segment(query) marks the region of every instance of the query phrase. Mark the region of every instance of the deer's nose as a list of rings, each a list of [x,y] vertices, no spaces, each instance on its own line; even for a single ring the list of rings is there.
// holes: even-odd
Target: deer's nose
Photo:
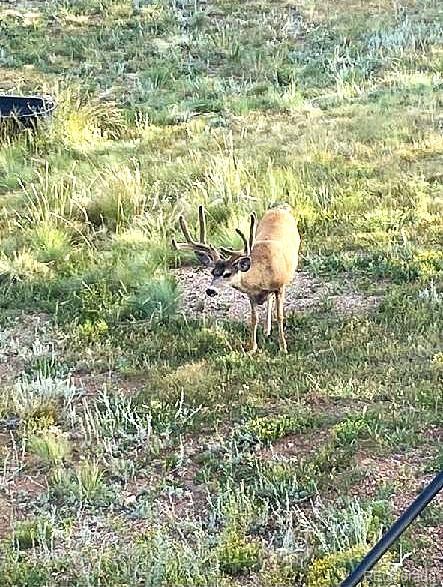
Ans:
[[[216,290],[212,288],[208,288],[207,290],[206,288],[206,295],[212,297],[218,294]]]

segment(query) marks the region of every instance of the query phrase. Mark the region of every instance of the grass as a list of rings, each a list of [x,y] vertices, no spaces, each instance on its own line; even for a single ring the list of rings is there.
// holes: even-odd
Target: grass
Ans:
[[[58,105],[53,121],[36,134],[2,139],[0,151],[0,362],[0,538],[3,550],[0,571],[4,586],[197,585],[243,585],[328,587],[339,583],[395,517],[399,497],[409,500],[441,465],[443,258],[441,21],[436,0],[393,2],[318,1],[283,2],[223,0],[194,1],[53,0],[49,2],[19,2],[0,8],[0,64],[4,91],[54,94]],[[234,228],[282,199],[294,208],[302,236],[301,267],[310,277],[340,289],[350,283],[364,298],[382,292],[380,303],[368,313],[338,314],[328,300],[287,316],[288,357],[279,355],[273,341],[263,341],[259,355],[250,358],[243,350],[247,324],[212,317],[190,318],[174,270],[194,260],[179,256],[169,246],[181,211],[195,224],[198,203],[207,206],[210,238],[217,244],[236,246]],[[437,501],[368,579],[366,585],[419,586],[419,576],[440,577],[438,554],[421,534],[434,531],[442,515]]]

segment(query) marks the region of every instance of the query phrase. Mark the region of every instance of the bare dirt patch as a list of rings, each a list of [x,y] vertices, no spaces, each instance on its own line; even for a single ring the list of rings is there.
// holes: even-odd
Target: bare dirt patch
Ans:
[[[9,501],[6,496],[0,493],[0,542],[9,534],[10,528],[11,519],[12,511],[11,505]]]
[[[12,7],[17,10],[36,10],[44,8],[47,3],[45,0],[3,0],[4,8]]]
[[[49,316],[42,314],[31,314],[21,316],[9,324],[4,329],[0,330],[0,385],[10,383],[24,368],[26,360],[31,356],[38,353],[43,349],[47,350],[52,343],[52,339],[49,326]]]
[[[42,11],[47,3],[42,0],[3,0],[2,5],[0,8],[0,13],[4,16],[21,17],[26,24],[31,24],[32,22],[40,17]]]
[[[326,281],[312,276],[306,272],[298,272],[294,280],[287,288],[285,308],[286,315],[293,313],[316,309],[326,304],[330,305],[333,311],[343,315],[361,314],[370,311],[378,306],[381,299],[381,295],[367,295],[357,291],[350,281]],[[248,319],[250,308],[248,297],[230,287],[215,297],[206,296],[205,291],[210,283],[211,277],[209,273],[192,267],[183,267],[173,272],[182,291],[182,310],[188,317],[209,317],[221,319],[229,319],[241,321]],[[264,317],[265,308],[261,307],[261,312]]]
[[[326,430],[316,430],[308,433],[289,435],[274,442],[270,448],[263,449],[260,453],[260,457],[264,460],[278,459],[282,458],[299,460],[313,456],[319,448],[321,446],[325,445],[331,436],[330,431]]]
[[[5,474],[3,479],[0,483],[0,541],[9,535],[16,521],[26,519],[27,515],[36,499],[46,490],[47,484],[45,476],[40,471],[19,471],[17,467],[13,465]]]
[[[414,449],[404,454],[393,454],[387,457],[383,458],[360,454],[358,459],[360,468],[365,471],[365,475],[361,482],[350,490],[351,495],[361,498],[369,498],[374,499],[383,487],[393,488],[392,501],[394,516],[399,516],[410,504],[418,494],[433,478],[433,474],[426,472],[427,467],[432,461],[433,455],[424,447],[418,449]],[[441,547],[443,540],[443,526],[437,525],[421,524],[423,514],[411,527],[414,543],[414,551],[405,562],[403,574],[417,585],[428,585],[436,587],[443,585],[443,558]],[[433,507],[443,507],[443,494],[439,493],[431,503]]]
[[[350,491],[353,495],[365,498],[374,498],[382,487],[390,486],[394,489],[393,500],[394,513],[399,515],[410,503],[422,488],[431,480],[433,475],[425,472],[432,463],[435,456],[428,446],[412,449],[405,453],[394,454],[384,457],[376,456],[360,451],[356,458],[360,467],[365,474],[363,480]],[[441,429],[435,431],[434,439],[438,441],[443,435]],[[434,503],[443,504],[443,494],[439,494]]]

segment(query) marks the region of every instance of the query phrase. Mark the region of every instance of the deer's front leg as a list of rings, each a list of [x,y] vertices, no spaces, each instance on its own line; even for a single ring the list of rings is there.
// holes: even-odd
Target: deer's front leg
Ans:
[[[250,352],[254,353],[257,349],[257,327],[258,323],[257,308],[256,303],[250,298],[251,310],[251,343]]]
[[[284,316],[283,311],[285,290],[283,286],[276,294],[277,315],[279,334],[280,350],[285,353],[287,353],[287,346],[285,338],[284,329]]]

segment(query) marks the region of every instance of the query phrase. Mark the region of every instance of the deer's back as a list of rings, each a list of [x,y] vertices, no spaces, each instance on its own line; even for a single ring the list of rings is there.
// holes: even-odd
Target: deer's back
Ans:
[[[294,217],[289,210],[283,209],[268,210],[260,221],[257,227],[255,239],[255,242],[270,240],[274,240],[288,243],[292,241],[293,245],[297,240],[299,241],[297,223]],[[298,238],[294,238],[296,234]]]
[[[251,269],[244,276],[244,284],[248,289],[255,290],[275,291],[292,280],[298,264],[298,254],[300,242],[300,238],[296,221],[292,214],[286,209],[275,209],[267,212],[261,220],[257,228],[254,244],[251,254]]]

